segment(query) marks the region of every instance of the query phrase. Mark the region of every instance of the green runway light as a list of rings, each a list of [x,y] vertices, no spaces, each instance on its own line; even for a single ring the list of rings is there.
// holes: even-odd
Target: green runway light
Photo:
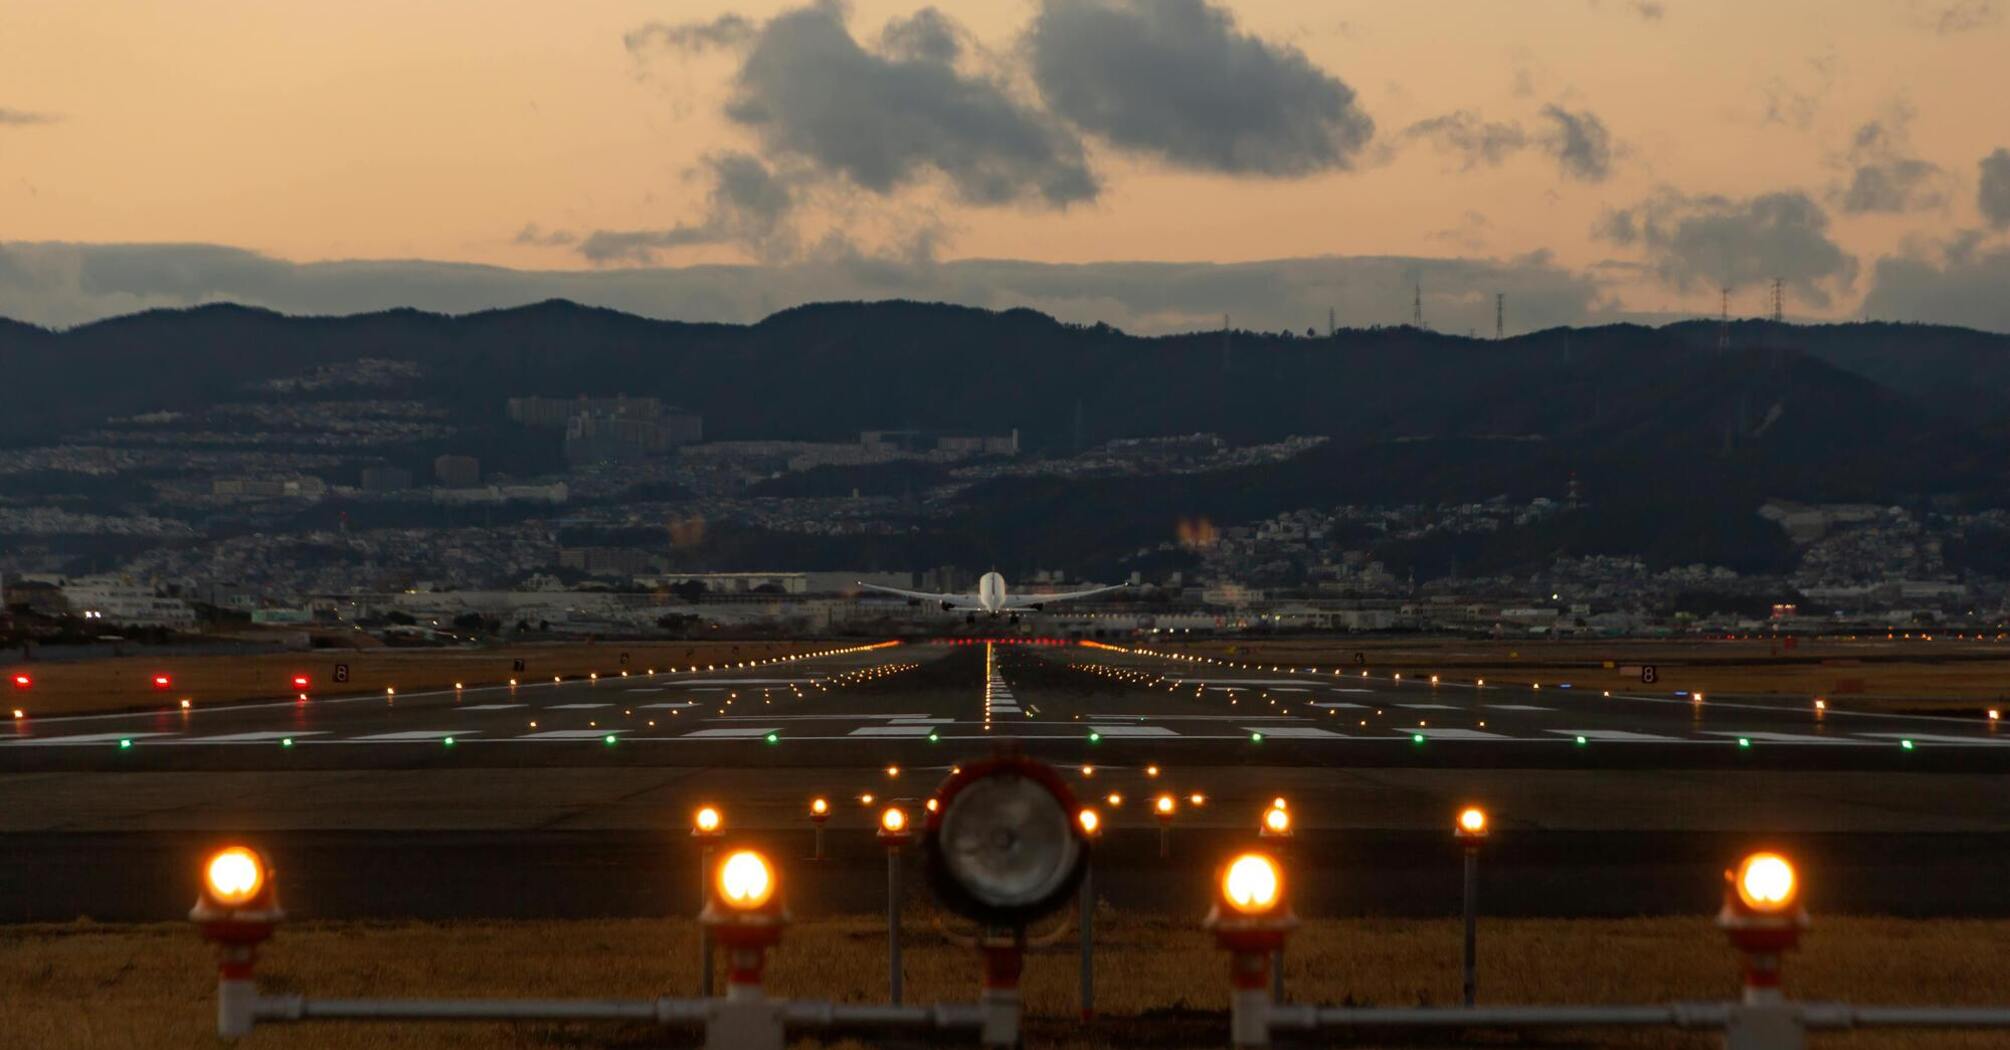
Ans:
[[[605,745],[612,746],[617,742],[617,737],[613,734],[609,734],[603,737]]]
[[[1745,749],[1749,749],[1751,746],[1751,739],[1744,737],[1740,737],[1738,740],[1738,747]]]
[[[928,735],[929,742],[934,743],[939,742],[940,738],[939,733],[935,731],[931,731]],[[1092,737],[1092,742],[1096,738]]]
[[[130,749],[133,745],[131,738],[122,738],[119,742],[120,749]]]
[[[1578,734],[1575,738],[1576,745],[1581,746],[1586,746],[1588,743],[1587,737]]]
[[[1412,743],[1420,745],[1426,742],[1426,738],[1424,734],[1418,733],[1413,733],[1411,736]]]
[[[1101,735],[1097,732],[1091,732],[1088,737],[1089,742],[1093,744],[1101,742]]]
[[[1915,746],[1913,741],[1909,739],[1901,740],[1901,747],[1905,750],[1912,751]]]
[[[779,734],[776,732],[770,732],[765,735],[764,739],[767,744],[774,745],[779,743]],[[609,742],[612,742],[612,737],[609,737]]]
[[[1252,732],[1251,737],[1251,741],[1254,743],[1259,743],[1263,742],[1263,735],[1259,732]]]
[[[455,746],[455,737],[449,736],[442,739],[443,746],[450,747]]]
[[[284,748],[291,748],[294,744],[294,739],[290,737],[286,737],[281,740],[281,746]]]

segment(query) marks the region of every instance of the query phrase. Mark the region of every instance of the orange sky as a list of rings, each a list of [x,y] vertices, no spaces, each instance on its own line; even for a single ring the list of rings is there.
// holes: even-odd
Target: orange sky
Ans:
[[[1237,261],[1336,254],[1509,257],[1544,249],[1572,268],[1631,255],[1589,232],[1607,209],[1631,206],[1660,188],[1737,197],[1794,188],[1823,203],[1847,174],[1840,160],[1858,126],[1904,112],[1905,149],[1945,170],[1946,204],[1902,215],[1831,215],[1833,239],[1864,262],[1977,225],[1977,161],[2010,140],[2010,28],[1981,0],[1668,0],[1649,18],[1630,0],[1378,0],[1230,0],[1241,30],[1294,47],[1355,90],[1378,135],[1358,168],[1287,179],[1184,172],[1086,137],[1104,194],[1066,209],[963,205],[929,184],[883,198],[835,183],[817,190],[805,231],[844,228],[862,242],[931,219],[947,231],[942,258]],[[753,140],[719,114],[737,58],[731,53],[635,58],[622,35],[648,21],[693,21],[734,10],[758,21],[793,5],[772,2],[457,0],[343,2],[12,0],[0,7],[0,112],[48,118],[0,122],[0,241],[197,242],[243,247],[288,260],[422,258],[540,269],[585,268],[573,248],[514,243],[525,224],[569,232],[662,228],[700,219],[708,187],[692,171],[703,157]],[[1620,147],[1609,178],[1596,184],[1563,180],[1551,159],[1527,150],[1496,167],[1460,172],[1452,158],[1395,136],[1408,123],[1462,108],[1529,126],[1547,102],[1595,111]],[[1033,2],[939,3],[983,45],[989,66],[1024,80],[1017,59]],[[1611,288],[1627,309],[1714,307],[1714,291],[1677,292],[1642,277]],[[848,22],[861,42],[916,4],[856,0]],[[666,252],[668,264],[745,258],[729,245]],[[1764,120],[1769,97],[1806,114],[1805,126]],[[1830,309],[1848,315],[1864,277]],[[1970,29],[1940,32],[1949,12]]]

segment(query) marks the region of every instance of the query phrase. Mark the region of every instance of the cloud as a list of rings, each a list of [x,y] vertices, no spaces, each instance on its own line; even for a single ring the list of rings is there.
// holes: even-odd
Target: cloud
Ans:
[[[1659,281],[1680,290],[1747,285],[1779,278],[1786,281],[1800,299],[1826,307],[1835,291],[1848,287],[1854,280],[1858,263],[1829,236],[1827,213],[1804,193],[1796,191],[1777,192],[1741,199],[1712,196],[1688,196],[1665,190],[1636,206],[1606,214],[1594,227],[1593,236],[1641,251]]]
[[[1665,16],[1665,6],[1657,0],[1634,0],[1631,7],[1643,20],[1658,21]]]
[[[576,242],[577,238],[575,234],[564,230],[545,231],[537,223],[527,223],[512,239],[514,244],[544,247],[568,246]]]
[[[1885,257],[1876,263],[1872,285],[1862,307],[1873,319],[1962,325],[2001,332],[2010,331],[2010,298],[2002,293],[2010,284],[2010,245],[1981,251],[1973,238],[1963,237],[1943,246],[1937,259],[1921,254]]]
[[[1832,190],[1831,197],[1845,213],[1901,213],[1939,208],[1947,202],[1946,174],[1939,166],[1911,155],[1906,129],[1913,112],[1901,104],[1890,118],[1866,122],[1855,132],[1849,150],[1840,163],[1850,171],[1847,184]]]
[[[1373,135],[1374,125],[1347,84],[1316,66],[1297,48],[1240,32],[1228,10],[1199,0],[1043,0],[1026,38],[1033,78],[1049,108],[1075,125],[1125,150],[1155,156],[1185,169],[1240,175],[1293,176],[1349,167]]]
[[[651,22],[624,34],[624,45],[632,53],[641,54],[653,47],[662,47],[694,54],[713,49],[736,48],[749,43],[755,35],[755,26],[750,20],[735,14],[727,14],[709,22],[673,24],[660,22]]]
[[[1978,205],[1985,220],[1996,230],[2010,230],[2010,149],[1999,148],[1981,159],[1978,193]]]
[[[767,159],[798,162],[882,196],[936,173],[945,178],[958,200],[975,205],[1030,203],[1059,207],[1096,198],[1100,188],[1079,140],[1051,116],[1016,99],[1001,81],[962,72],[951,62],[955,50],[944,46],[947,18],[932,12],[897,23],[890,32],[895,51],[878,53],[864,49],[846,28],[842,6],[828,0],[784,13],[761,26],[749,42],[726,109],[727,118],[755,133]]]
[[[947,65],[956,62],[963,49],[959,28],[936,8],[922,8],[906,19],[897,18],[889,21],[882,31],[881,50],[888,55],[909,60]]]
[[[0,107],[0,126],[24,126],[53,123],[61,119],[52,114],[19,110]]]
[[[1493,292],[1505,292],[1518,328],[1533,328],[1617,318],[1596,282],[1537,255],[1504,260],[1341,257],[1272,260],[1237,264],[1120,262],[1071,265],[985,260],[934,262],[922,251],[903,257],[815,252],[791,264],[541,271],[418,261],[295,264],[242,250],[210,245],[105,245],[0,243],[0,315],[60,327],[144,309],[229,300],[295,314],[339,314],[407,307],[459,314],[561,297],[656,318],[745,323],[805,302],[905,298],[996,308],[1031,306],[1073,323],[1104,321],[1143,334],[1210,329],[1228,312],[1238,328],[1302,331],[1308,324],[1323,327],[1330,306],[1349,327],[1407,322],[1412,281],[1422,282],[1428,319],[1442,331],[1491,330]]]
[[[1610,134],[1604,122],[1589,110],[1572,112],[1552,103],[1541,110],[1541,117],[1550,122],[1550,127],[1541,140],[1543,146],[1558,162],[1565,176],[1587,182],[1601,182],[1609,176],[1613,152]]]
[[[1488,122],[1471,110],[1460,110],[1411,124],[1400,133],[1402,138],[1428,141],[1442,151],[1454,154],[1461,160],[1460,170],[1467,171],[1479,166],[1494,167],[1527,145],[1527,136],[1518,123]]]
[[[578,253],[594,264],[654,262],[659,251],[689,246],[727,243],[738,244],[762,259],[781,259],[796,251],[795,235],[787,222],[796,202],[796,192],[785,178],[769,168],[761,159],[743,152],[730,152],[707,157],[702,166],[712,180],[705,217],[699,222],[652,230],[597,230],[578,242]],[[566,240],[547,240],[541,243],[571,244],[571,234],[561,234]],[[521,233],[517,242],[525,243]]]
[[[1998,0],[1941,0],[1909,0],[1910,18],[1914,25],[1931,30],[1943,36],[1954,35],[1992,26],[2000,20],[2002,11]]]

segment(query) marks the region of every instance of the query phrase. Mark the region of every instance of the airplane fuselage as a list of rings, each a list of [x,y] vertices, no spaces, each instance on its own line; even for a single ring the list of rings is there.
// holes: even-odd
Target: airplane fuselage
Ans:
[[[985,612],[995,615],[1004,609],[1006,598],[1006,587],[1004,579],[999,572],[986,572],[980,579],[977,594],[978,603]]]

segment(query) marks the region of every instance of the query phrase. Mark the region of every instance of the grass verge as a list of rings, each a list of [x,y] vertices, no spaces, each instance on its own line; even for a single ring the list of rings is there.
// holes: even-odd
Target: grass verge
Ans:
[[[259,964],[264,990],[332,996],[647,996],[690,994],[696,986],[695,931],[689,920],[415,923],[295,923],[281,930]],[[55,1050],[214,1047],[212,971],[207,949],[187,925],[78,925],[9,927],[0,946],[0,1028],[8,1045]],[[1085,1025],[1076,1018],[1076,961],[1072,936],[1034,953],[1026,967],[1027,1045],[1071,1048],[1220,1046],[1226,1042],[1227,962],[1195,924],[1113,913],[1098,918],[1098,1021]],[[1482,923],[1480,985],[1483,1002],[1650,1002],[1720,998],[1736,992],[1736,958],[1707,919],[1503,920]],[[1974,1004],[2003,998],[1997,981],[2010,922],[1821,918],[1787,968],[1787,987],[1798,997],[1867,1003]],[[1389,1005],[1448,1004],[1457,999],[1458,927],[1454,921],[1318,920],[1295,935],[1286,960],[1290,995],[1300,1001]],[[314,1024],[260,1030],[242,1045],[362,1050],[432,1047],[556,1050],[689,1044],[693,1040],[642,1027],[524,1024]],[[884,928],[864,918],[811,921],[790,929],[770,968],[772,994],[850,1000],[884,997]],[[968,999],[977,989],[977,959],[918,919],[911,924],[906,972],[909,1002]],[[1857,1048],[2010,1047],[2010,1033],[1840,1033],[1819,1037],[1814,1045]],[[1527,1036],[1523,1045],[1702,1047],[1717,1045],[1707,1034],[1587,1032]]]

